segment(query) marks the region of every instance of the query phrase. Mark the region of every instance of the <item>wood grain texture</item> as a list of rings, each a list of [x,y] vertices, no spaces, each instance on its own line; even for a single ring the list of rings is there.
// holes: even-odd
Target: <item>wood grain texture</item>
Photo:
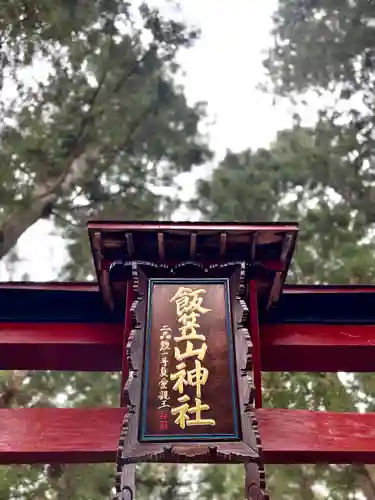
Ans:
[[[153,438],[146,441],[147,419],[148,413],[144,413],[146,404],[155,405],[155,398],[149,398],[150,394],[146,395],[141,404],[142,397],[141,392],[143,377],[149,364],[144,362],[144,344],[146,323],[158,330],[165,320],[164,315],[158,318],[155,325],[152,309],[146,306],[150,299],[149,279],[145,273],[145,266],[139,266],[134,263],[132,281],[135,298],[132,308],[134,315],[132,329],[127,346],[130,375],[125,387],[125,400],[129,410],[129,418],[126,423],[126,428],[122,457],[123,463],[152,461],[161,462],[215,463],[222,462],[244,463],[243,461],[258,459],[252,425],[249,418],[244,422],[242,417],[242,440],[236,439],[226,439],[222,441],[211,435],[209,440],[200,436],[194,436],[194,442],[187,442],[176,435],[172,442],[171,432],[169,439],[163,435],[156,437],[152,428],[148,435]],[[236,336],[242,338],[242,312],[235,321],[237,331]],[[230,286],[231,294],[231,304],[235,303],[239,284],[238,279],[236,285]],[[160,311],[165,310],[164,303],[156,303],[156,309]],[[155,378],[156,363],[153,371],[151,362],[150,378]],[[246,381],[246,377],[240,362],[241,378]],[[139,426],[141,415],[146,417],[146,422]],[[244,402],[244,411],[248,410],[248,397]],[[151,313],[151,317],[146,319],[146,309]],[[214,302],[208,301],[207,306],[214,306]],[[247,364],[247,359],[245,355],[243,369]],[[240,351],[246,353],[247,349],[241,348]],[[146,387],[150,388],[145,378]],[[221,388],[217,387],[216,394]],[[233,393],[229,390],[229,397]],[[153,351],[155,346],[150,346]],[[215,400],[212,405],[216,406]]]
[[[257,296],[256,281],[251,280],[249,284],[249,328],[252,344],[252,358],[253,376],[255,391],[255,405],[258,409],[262,407],[262,384],[261,371],[262,367],[261,354],[261,344],[259,323],[258,314],[258,305]]]
[[[122,324],[102,323],[98,324],[78,323],[0,323],[0,369],[6,370],[17,369],[91,371],[121,371],[121,356],[123,328]],[[309,371],[314,372],[327,371],[375,372],[375,325],[325,324],[306,323],[302,324],[275,323],[262,325],[260,333],[262,371]]]
[[[121,390],[121,406],[125,406],[125,385],[129,375],[129,371],[127,355],[126,348],[129,338],[132,327],[132,318],[131,307],[133,300],[133,292],[132,285],[129,279],[126,284],[126,299],[123,337],[122,342],[122,351],[121,355],[122,359],[122,367]]]
[[[248,318],[249,328],[248,332],[251,336],[252,372],[253,380],[254,402],[251,402],[251,409],[246,416],[252,423],[252,432],[254,436],[257,448],[258,458],[255,463],[245,463],[245,495],[247,500],[269,500],[267,490],[264,463],[264,458],[261,435],[260,435],[258,422],[255,413],[255,408],[262,408],[262,402],[261,362],[260,353],[260,343],[259,326],[256,282],[250,279],[249,286],[249,303]],[[243,272],[242,277],[243,287],[242,285],[243,297],[246,289],[245,282],[246,280]]]
[[[114,462],[124,412],[124,408],[68,409],[33,408],[31,409],[0,409],[0,464],[43,463],[59,462],[72,463]],[[318,462],[335,463],[375,463],[375,414],[337,413],[316,412],[303,410],[260,409],[256,410],[266,463],[314,463]]]
[[[163,436],[174,435],[186,439],[191,435],[201,435],[200,439],[207,438],[211,440],[213,435],[226,435],[217,440],[239,439],[240,433],[237,423],[239,417],[233,355],[233,335],[231,321],[228,317],[229,305],[226,301],[228,283],[223,280],[208,280],[202,281],[181,279],[180,281],[157,280],[151,281],[151,292],[150,327],[146,334],[147,340],[146,356],[148,371],[147,381],[143,382],[143,397],[146,397],[147,404],[143,409],[146,418],[141,428],[141,433],[145,440],[150,440],[154,436]],[[181,394],[172,388],[176,382],[169,379],[170,375],[179,372],[178,366],[180,362],[174,358],[174,346],[185,352],[187,342],[178,344],[173,338],[180,336],[176,304],[170,301],[182,286],[204,290],[202,305],[208,310],[207,314],[200,314],[197,332],[204,335],[208,349],[201,364],[202,370],[208,369],[208,380],[201,389],[201,401],[210,408],[202,413],[202,418],[215,420],[216,426],[188,426],[184,429],[174,422],[177,417],[170,414],[170,407],[177,407],[181,405],[177,399]],[[167,362],[165,366],[168,397],[166,411],[165,429],[160,429],[160,400],[158,399],[160,391],[160,335],[164,324],[170,329],[170,338],[168,348],[162,355]],[[189,406],[194,406],[195,396],[195,387],[189,386],[187,380],[182,392],[189,396]],[[184,360],[185,370],[194,370],[195,357]],[[195,341],[194,348],[200,347],[204,341]],[[220,400],[216,397],[219,393],[223,396]],[[199,372],[199,379],[203,374]]]
[[[126,222],[104,221],[88,221],[88,227],[89,231],[103,231],[107,232],[118,231],[135,231],[139,230],[160,231],[187,231],[191,232],[196,231],[207,231],[208,233],[214,231],[232,231],[236,232],[241,231],[260,231],[264,230],[273,231],[289,231],[298,232],[298,224],[294,223],[288,223],[278,222],[270,224],[266,223],[242,224],[244,223],[219,223],[201,222],[197,223],[193,222],[165,222],[161,223],[155,222]]]
[[[73,463],[110,462],[114,461],[124,412],[124,408],[108,409],[69,409],[34,408],[30,409],[0,409],[0,464],[13,463],[39,463],[60,462]]]
[[[311,323],[297,324],[290,324],[277,324],[263,325],[261,331],[262,367],[263,371],[288,371],[335,372],[339,371],[356,372],[375,372],[375,325],[325,324],[315,324]]]
[[[116,262],[131,262],[160,264],[165,262],[170,268],[188,260],[193,252],[195,261],[205,263],[206,267],[213,265],[240,261],[251,266],[253,275],[260,283],[258,293],[263,297],[259,302],[260,309],[264,309],[265,304],[269,305],[278,301],[291,259],[298,231],[298,225],[293,223],[287,224],[243,224],[172,222],[155,223],[145,222],[95,221],[88,223],[89,234],[92,248],[95,267],[107,305],[113,304],[107,286],[103,281],[107,270]],[[191,234],[196,234],[195,249],[192,253]],[[290,242],[286,248],[284,241]]]
[[[0,369],[5,370],[17,369],[32,370],[62,370],[85,371],[121,371],[121,351],[123,328],[122,324],[50,323],[0,323]]]

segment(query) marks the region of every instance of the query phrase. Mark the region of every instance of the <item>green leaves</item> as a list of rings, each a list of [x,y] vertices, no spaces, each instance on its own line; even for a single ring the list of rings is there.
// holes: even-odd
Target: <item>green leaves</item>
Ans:
[[[3,55],[0,59],[0,80],[8,89],[0,95],[2,122],[0,133],[0,259],[9,252],[27,229],[41,218],[50,218],[61,231],[69,253],[69,260],[62,273],[66,279],[86,280],[93,272],[86,227],[87,218],[150,220],[161,219],[177,201],[164,194],[178,175],[204,163],[212,154],[197,128],[206,111],[202,105],[190,106],[174,79],[178,66],[176,58],[179,49],[190,47],[198,33],[177,20],[162,18],[157,10],[143,5],[140,14],[127,2],[120,0],[63,0],[1,1],[0,40]],[[70,500],[107,500],[114,483],[114,465],[70,466],[55,464],[47,467],[4,468],[0,480],[0,498]],[[82,406],[119,405],[120,384],[118,374],[30,372],[13,398],[7,403],[17,406]],[[178,499],[182,488],[186,486],[175,468],[144,466],[139,471],[139,498]],[[13,374],[4,373],[4,392]]]
[[[134,10],[121,0],[71,2],[62,0],[52,5],[42,1],[34,3],[33,15],[26,20],[24,2],[12,2],[4,7],[4,18],[14,20],[11,31],[0,23],[9,56],[8,68],[4,76],[16,89],[14,102],[0,101],[6,124],[0,133],[2,144],[0,154],[2,182],[2,200],[6,200],[2,243],[0,250],[1,257],[12,248],[25,229],[42,217],[52,217],[56,225],[69,230],[73,247],[81,242],[77,230],[90,218],[157,218],[161,216],[161,207],[168,204],[168,198],[155,194],[155,188],[164,190],[172,185],[177,175],[205,162],[212,154],[198,133],[198,123],[205,113],[202,105],[189,107],[181,89],[172,81],[176,70],[175,56],[180,47],[188,47],[198,35],[182,23],[162,18],[156,9],[140,6],[143,25],[135,21]],[[31,82],[23,76],[30,71],[36,75]],[[83,262],[74,262],[79,268]]]
[[[347,90],[358,91],[370,83],[369,77],[373,70],[367,54],[371,51],[374,28],[371,22],[375,15],[374,4],[365,0],[348,1],[322,0],[313,3],[308,0],[280,0],[274,18],[274,27],[273,31],[275,43],[265,62],[267,68],[278,92],[285,95],[295,91],[300,92],[314,88],[328,90],[345,83]]]
[[[290,130],[280,131],[269,150],[247,151],[238,154],[228,153],[209,180],[200,183],[198,199],[194,202],[207,219],[247,221],[264,220],[297,220],[300,224],[300,233],[289,280],[302,283],[372,283],[375,279],[375,243],[373,230],[374,216],[374,128],[375,118],[373,44],[375,9],[373,3],[362,0],[351,1],[335,0],[280,0],[274,18],[274,43],[265,62],[274,92],[293,98],[312,90],[334,92],[340,99],[332,109],[322,109],[315,127],[302,127],[298,119]],[[263,377],[265,405],[275,407],[317,409],[336,411],[355,411],[360,406],[372,410],[374,406],[374,375],[356,374],[344,379],[336,374],[270,373]],[[290,500],[355,499],[359,493],[369,500],[374,497],[375,485],[373,471],[366,466],[267,467],[271,497]],[[228,474],[214,467],[202,472],[202,480],[209,483],[207,499],[221,499],[221,486]],[[230,483],[227,494],[238,487]]]
[[[301,283],[367,283],[375,280],[375,240],[371,230],[373,218],[372,197],[373,176],[372,165],[352,152],[370,150],[372,146],[361,141],[353,124],[339,126],[332,115],[322,114],[315,128],[306,128],[296,125],[291,129],[279,132],[275,141],[268,150],[246,151],[236,154],[229,152],[213,173],[211,179],[201,182],[195,204],[209,220],[253,221],[294,220],[300,222],[300,233],[289,280]],[[374,376],[357,375],[345,380],[335,374],[324,373],[312,374],[267,373],[263,377],[264,402],[267,406],[284,408],[339,411],[355,411],[360,403],[371,409],[374,403]],[[327,496],[320,496],[322,485],[335,500],[347,500],[359,491],[364,492],[372,484],[366,469],[318,466],[268,468],[270,492],[275,498],[299,500],[319,500]],[[202,470],[201,479],[205,485],[206,498],[218,500],[222,498],[242,498],[238,492],[244,477],[239,473],[238,482],[227,480],[232,472],[214,467]],[[228,485],[224,493],[223,484]]]

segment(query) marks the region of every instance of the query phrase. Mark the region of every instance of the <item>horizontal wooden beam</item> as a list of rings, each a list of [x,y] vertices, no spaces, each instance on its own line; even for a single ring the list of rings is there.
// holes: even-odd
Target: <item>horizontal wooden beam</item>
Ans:
[[[309,285],[301,284],[297,285],[287,284],[283,288],[282,295],[295,295],[308,294],[311,296],[318,294],[319,295],[323,294],[324,295],[341,294],[341,296],[345,294],[375,294],[375,285],[336,285],[332,284],[326,285]]]
[[[124,410],[120,408],[72,409],[34,408],[30,409],[0,409],[0,464],[49,463],[53,462],[68,463],[114,462]],[[266,463],[314,463],[318,462],[333,463],[375,463],[375,414],[344,413],[340,414],[299,410],[259,409],[257,414]]]
[[[11,281],[6,282],[2,281],[4,282],[0,282],[0,289],[13,290],[31,290],[35,291],[40,290],[52,291],[89,292],[97,293],[99,291],[99,287],[97,282],[59,282],[55,281],[47,282],[33,282]]]
[[[262,371],[292,371],[315,372],[336,372],[340,371],[353,372],[373,372],[375,368],[375,325],[327,324],[315,324],[311,323],[291,324],[275,324],[263,325],[261,333]]]
[[[77,323],[0,323],[0,369],[96,371],[121,371],[122,325],[106,323],[97,324]],[[370,372],[375,370],[375,325],[359,325],[291,324],[278,324],[267,324],[261,327],[262,371],[309,371],[313,372],[326,371]]]
[[[273,231],[277,232],[288,231],[298,232],[298,224],[294,223],[270,223],[246,224],[240,223],[236,224],[230,223],[223,223],[167,222],[160,223],[158,222],[136,222],[96,221],[92,221],[88,223],[88,231],[103,231],[107,232],[120,231],[186,231],[190,232],[199,231],[203,231],[208,234],[214,231],[242,232],[251,231]]]
[[[55,323],[0,323],[0,369],[5,370],[15,369],[30,370],[98,371],[121,371],[122,332],[123,328],[121,324]]]
[[[269,271],[277,272],[278,271],[282,272],[286,269],[287,265],[285,262],[278,260],[260,260],[254,262],[253,267],[255,270],[258,266]],[[109,270],[112,264],[113,264],[112,260],[102,259],[102,270]],[[169,266],[173,266],[178,265],[181,261],[168,259],[167,263]],[[213,264],[212,260],[208,261],[201,259],[200,263],[208,267]]]
[[[122,326],[117,324],[53,323],[0,323],[0,369],[18,369],[92,371],[117,371],[121,369],[121,350]],[[262,349],[262,370],[267,371],[352,371],[365,372],[374,370],[375,340],[375,325],[273,324],[263,326],[261,331]]]

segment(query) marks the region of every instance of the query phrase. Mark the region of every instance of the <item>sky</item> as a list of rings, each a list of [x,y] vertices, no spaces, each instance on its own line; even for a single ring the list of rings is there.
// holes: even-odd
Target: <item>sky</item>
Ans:
[[[203,129],[209,134],[211,146],[215,152],[215,163],[224,156],[226,149],[237,151],[247,148],[256,148],[268,145],[275,137],[277,131],[290,126],[294,109],[286,102],[279,102],[273,107],[272,96],[263,93],[256,87],[265,78],[262,62],[265,51],[273,43],[270,33],[272,26],[272,13],[277,5],[277,0],[235,0],[219,2],[215,0],[182,0],[183,17],[190,23],[195,25],[201,29],[201,38],[192,49],[187,50],[179,56],[184,74],[181,78],[189,102],[206,101],[210,124]],[[21,237],[17,248],[23,264],[18,266],[16,275],[11,276],[10,280],[22,279],[23,273],[28,273],[30,280],[43,281],[57,279],[59,271],[66,257],[63,243],[59,235],[54,234],[52,224],[47,221],[39,221]],[[191,174],[182,175],[180,182],[183,188],[183,194],[186,198],[193,192],[195,182],[198,176],[197,169]],[[0,282],[9,279],[8,271],[0,263]],[[188,214],[182,212],[175,215],[177,219],[187,218]],[[154,0],[164,8],[166,0]],[[198,175],[202,175],[201,168]]]

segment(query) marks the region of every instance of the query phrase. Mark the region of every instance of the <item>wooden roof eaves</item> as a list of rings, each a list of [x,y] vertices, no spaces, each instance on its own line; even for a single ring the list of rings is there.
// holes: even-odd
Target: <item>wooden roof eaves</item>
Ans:
[[[87,226],[89,231],[103,230],[104,231],[131,231],[135,230],[146,231],[199,231],[231,231],[235,232],[264,230],[273,231],[293,231],[298,232],[298,223],[292,223],[275,222],[271,223],[234,223],[216,222],[218,223],[200,222],[127,222],[105,221],[89,221]]]

